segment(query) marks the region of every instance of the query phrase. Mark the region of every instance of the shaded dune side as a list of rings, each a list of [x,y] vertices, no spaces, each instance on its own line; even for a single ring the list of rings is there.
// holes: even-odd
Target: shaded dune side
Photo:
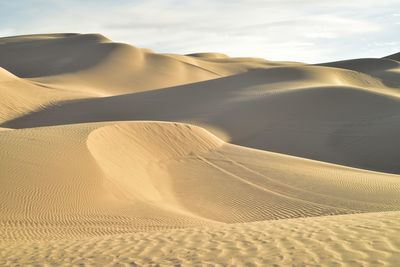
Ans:
[[[135,176],[135,170],[131,173],[129,190],[123,194],[115,188],[127,188],[126,175],[121,177],[119,172],[109,173],[110,164],[96,155],[96,160],[87,146],[88,135],[91,142],[95,142],[91,132],[95,136],[107,133],[106,128],[96,133],[97,129],[107,125],[88,124],[9,131],[1,131],[0,144],[1,148],[0,177],[0,219],[2,239],[58,238],[68,236],[90,236],[146,230],[164,229],[200,225],[211,222],[197,217],[156,198],[142,185],[152,185],[145,169]],[[129,154],[111,159],[121,164],[133,164]],[[128,141],[121,140],[120,148]],[[176,127],[171,124],[170,128],[166,125],[167,130]],[[109,138],[121,138],[117,134]],[[204,146],[209,146],[211,139]],[[164,132],[161,128],[160,137]]]
[[[0,38],[0,66],[17,75],[24,78],[33,78],[37,81],[60,88],[67,88],[79,91],[97,93],[101,95],[110,95],[149,90],[211,79],[246,71],[255,68],[267,68],[271,65],[263,59],[253,63],[253,60],[226,60],[222,62],[205,62],[200,58],[158,54],[146,49],[141,49],[127,44],[115,43],[99,34],[67,34],[65,35],[37,35]]]
[[[390,56],[383,58],[366,58],[347,60],[325,63],[318,65],[352,70],[370,75],[379,79],[388,86],[399,88],[400,86],[400,62],[396,61],[395,56]]]
[[[400,61],[400,53],[397,53],[384,57],[385,58],[391,59],[396,61]]]
[[[33,97],[41,91],[34,86],[21,80],[17,77],[8,72],[0,67],[0,91],[1,95],[0,104],[0,122],[2,122],[21,116],[29,111],[34,111],[39,110],[42,104],[47,102],[46,100],[42,101]]]
[[[248,71],[260,69],[267,69],[276,67],[291,66],[300,66],[305,64],[294,62],[280,62],[268,61],[264,59],[256,58],[239,58],[221,57],[217,56],[213,57],[202,57],[185,55],[169,54],[163,54],[166,56],[170,57],[183,63],[198,67],[199,68],[207,70],[216,74],[221,77],[229,76],[237,74],[244,73]]]
[[[88,147],[101,167],[111,180],[110,184],[115,188],[115,195],[128,199],[141,199],[145,201],[156,202],[171,209],[189,213],[196,217],[215,221],[228,223],[270,219],[298,217],[309,215],[314,215],[344,213],[353,213],[357,211],[321,205],[277,193],[268,189],[268,183],[259,185],[249,181],[247,176],[254,176],[251,172],[232,166],[225,167],[218,162],[232,160],[224,157],[225,149],[221,148],[223,142],[199,127],[172,123],[135,123],[114,125],[101,128],[90,134],[88,141]],[[234,151],[239,150],[243,157],[251,157],[253,153],[237,147]],[[243,170],[247,175],[241,177]]]
[[[177,212],[186,213],[175,200],[174,195],[170,190],[170,180],[167,168],[167,161],[189,157],[219,148],[224,142],[205,130],[195,126],[177,123],[151,122],[136,122],[134,123],[120,123],[102,127],[90,133],[87,142],[89,150],[103,171],[108,176],[109,190],[114,190],[113,194],[126,200],[139,200],[159,205]]]
[[[400,199],[396,196],[400,190],[400,185],[394,176],[357,170],[290,157],[226,144],[201,128],[184,124],[152,122],[135,122],[103,127],[91,133],[88,140],[88,147],[104,171],[118,188],[115,195],[135,198],[140,197],[150,201],[162,200],[164,204],[187,211],[199,217],[221,222],[244,222],[269,219],[287,218],[386,210],[395,210],[399,208]],[[370,190],[375,191],[374,196],[370,196]],[[313,187],[311,191],[308,187],[311,183]],[[334,192],[329,191],[335,188]]]
[[[12,40],[0,40],[0,66],[23,78],[34,78],[38,81],[61,88],[66,88],[101,94],[116,94],[126,92],[131,92],[157,88],[218,77],[213,73],[180,62],[165,56],[154,54],[144,49],[140,49],[126,44],[114,43],[101,35],[91,34],[83,35],[76,34],[58,38],[39,38],[27,41],[23,38],[16,37]]]
[[[89,68],[97,64],[103,60],[112,49],[106,45],[102,46],[102,44],[112,43],[111,41],[102,35],[88,34],[82,35],[74,34],[68,35],[42,35],[20,36],[4,38],[0,38],[0,43],[1,63],[2,67],[22,78],[29,78],[54,75],[71,72],[75,72]]]
[[[94,123],[20,130],[1,131],[0,194],[0,211],[1,236],[3,240],[30,239],[47,239],[89,236],[186,227],[290,218],[379,211],[400,210],[400,184],[397,176],[354,169],[241,147],[225,143],[202,128],[186,124],[154,122],[126,122],[122,123]]]
[[[210,58],[214,59],[223,58],[230,58],[227,55],[220,53],[204,52],[202,53],[198,53],[186,54],[186,56],[202,58]]]
[[[246,73],[199,83],[139,93],[67,103],[3,123],[4,127],[15,128],[98,121],[131,120],[179,121],[202,125],[226,141],[245,146],[361,168],[386,172],[400,173],[400,168],[396,159],[400,157],[400,150],[396,142],[392,142],[400,132],[399,117],[400,108],[398,93],[395,89],[384,86],[382,82],[368,75],[353,71],[322,67],[291,66],[250,71]]]
[[[327,215],[389,210],[398,210],[400,185],[397,176],[380,173],[376,173],[329,164],[288,156],[226,144],[220,148],[209,152],[169,161],[167,165],[175,198],[188,209],[206,218],[229,223]]]
[[[43,109],[46,106],[65,100],[77,99],[90,96],[91,95],[74,92],[70,92],[66,90],[55,90],[46,86],[26,80],[20,78],[1,68],[0,69],[0,123],[18,117],[22,116],[25,114]]]

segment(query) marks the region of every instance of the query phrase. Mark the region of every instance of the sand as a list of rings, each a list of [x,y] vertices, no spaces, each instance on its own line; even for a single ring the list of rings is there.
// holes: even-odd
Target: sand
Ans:
[[[99,266],[120,264],[124,266],[149,265],[229,265],[234,266],[253,265],[306,266],[329,265],[356,266],[395,265],[400,259],[399,227],[400,209],[400,145],[396,141],[400,133],[399,65],[396,54],[382,59],[359,59],[315,65],[293,62],[275,62],[253,58],[233,58],[217,53],[200,53],[188,55],[163,54],[114,42],[98,34],[49,34],[0,38],[0,265],[80,265]]]

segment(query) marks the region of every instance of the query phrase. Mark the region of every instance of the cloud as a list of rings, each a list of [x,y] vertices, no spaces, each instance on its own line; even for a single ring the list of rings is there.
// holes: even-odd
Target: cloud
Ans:
[[[383,56],[393,49],[386,46],[375,46],[373,51],[364,44],[370,44],[400,41],[397,33],[399,29],[398,18],[400,11],[397,0],[376,1],[370,0],[328,0],[324,1],[314,0],[241,0],[221,1],[205,0],[198,1],[182,0],[127,0],[101,1],[55,0],[51,1],[33,0],[0,2],[0,22],[4,29],[12,29],[12,32],[0,31],[0,35],[54,32],[99,32],[117,41],[126,42],[164,52],[184,53],[206,51],[224,52],[234,56],[253,56],[274,59],[318,62],[343,59],[347,57],[360,57]]]
[[[3,36],[10,36],[14,34],[14,30],[10,28],[1,29],[0,27],[0,37]]]

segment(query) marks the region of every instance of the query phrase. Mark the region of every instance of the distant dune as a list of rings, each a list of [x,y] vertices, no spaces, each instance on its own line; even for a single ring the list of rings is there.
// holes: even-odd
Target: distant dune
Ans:
[[[400,259],[399,227],[397,222],[400,216],[400,114],[400,71],[398,54],[382,58],[357,59],[313,65],[295,62],[277,62],[253,58],[232,58],[220,53],[198,53],[186,55],[162,54],[112,41],[99,34],[72,34],[23,35],[0,39],[0,265],[117,265],[200,265],[215,264],[239,266],[250,265],[373,265],[396,264]]]

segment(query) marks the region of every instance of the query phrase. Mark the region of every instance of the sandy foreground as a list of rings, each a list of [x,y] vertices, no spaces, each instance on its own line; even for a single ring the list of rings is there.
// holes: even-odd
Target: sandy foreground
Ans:
[[[376,266],[400,264],[400,141],[400,54],[378,59],[359,59],[311,65],[295,62],[275,62],[253,58],[233,58],[217,53],[203,53],[187,55],[161,54],[112,41],[98,34],[51,34],[0,38],[0,265],[93,266],[194,266],[272,266]]]

